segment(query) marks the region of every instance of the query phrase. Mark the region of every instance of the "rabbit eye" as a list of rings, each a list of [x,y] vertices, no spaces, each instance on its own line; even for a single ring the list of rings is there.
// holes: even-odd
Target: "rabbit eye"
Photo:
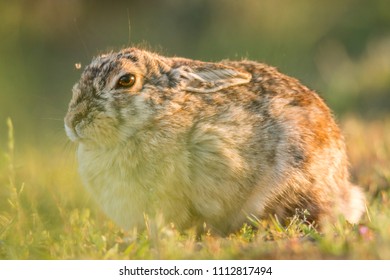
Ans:
[[[116,87],[118,88],[123,87],[127,88],[133,86],[135,83],[136,79],[134,75],[132,74],[126,74],[122,76],[121,76],[118,81]]]

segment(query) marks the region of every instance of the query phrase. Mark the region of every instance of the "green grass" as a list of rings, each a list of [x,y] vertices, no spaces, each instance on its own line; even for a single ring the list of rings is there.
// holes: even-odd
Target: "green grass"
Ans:
[[[360,225],[352,226],[341,219],[336,225],[329,226],[320,233],[302,218],[292,217],[288,226],[283,226],[274,218],[267,221],[261,221],[254,218],[248,225],[244,225],[240,232],[223,238],[206,233],[198,240],[194,231],[179,233],[170,225],[164,225],[157,221],[146,221],[148,229],[139,235],[123,231],[101,213],[98,206],[92,201],[84,190],[77,174],[77,167],[73,148],[67,149],[60,145],[49,146],[42,150],[28,146],[21,151],[14,145],[12,121],[7,121],[9,134],[7,143],[1,143],[0,158],[0,259],[390,259],[390,119],[371,121],[364,121],[354,117],[347,117],[340,121],[346,136],[353,180],[364,188],[367,198],[367,212]],[[258,227],[257,231],[253,230],[253,225]]]

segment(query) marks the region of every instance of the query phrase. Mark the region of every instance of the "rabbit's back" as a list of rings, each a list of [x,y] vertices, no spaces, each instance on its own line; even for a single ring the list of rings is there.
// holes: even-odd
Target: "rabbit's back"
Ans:
[[[364,198],[359,188],[353,185],[349,181],[348,163],[343,136],[329,109],[323,100],[318,94],[301,84],[298,80],[280,73],[274,68],[266,65],[248,61],[234,62],[227,61],[226,64],[250,72],[252,76],[253,83],[249,91],[255,93],[257,97],[250,104],[260,117],[257,133],[256,139],[261,139],[261,134],[267,135],[266,141],[269,153],[262,158],[270,169],[271,178],[269,193],[272,194],[261,211],[267,215],[276,213],[280,217],[290,217],[303,209],[307,209],[309,214],[308,219],[316,222],[333,221],[338,214],[342,214],[352,223],[357,222],[364,210]],[[250,201],[256,206],[259,198],[252,194]],[[257,147],[262,151],[267,151],[266,147]],[[262,190],[258,196],[263,196]]]
[[[203,110],[211,114],[194,126],[193,142],[194,165],[193,172],[194,183],[190,197],[199,198],[198,210],[206,221],[212,211],[203,205],[207,201],[207,205],[218,205],[222,212],[209,224],[222,224],[217,226],[228,231],[241,225],[248,215],[264,217],[276,214],[282,220],[306,209],[309,214],[306,218],[312,221],[332,220],[341,212],[352,222],[357,222],[363,210],[363,196],[357,188],[349,183],[348,166],[343,137],[328,108],[320,97],[297,80],[279,73],[275,68],[254,62],[222,62],[228,65],[252,73],[251,85],[242,85],[227,89],[223,93],[195,96],[204,100]],[[215,197],[219,197],[220,203],[216,204]]]

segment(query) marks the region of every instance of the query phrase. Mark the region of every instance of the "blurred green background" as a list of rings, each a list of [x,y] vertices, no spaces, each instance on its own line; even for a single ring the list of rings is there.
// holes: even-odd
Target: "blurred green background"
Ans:
[[[63,131],[63,120],[71,94],[71,89],[81,73],[74,65],[81,62],[82,68],[98,53],[131,45],[142,45],[166,55],[183,56],[201,60],[216,61],[226,58],[258,60],[278,67],[281,71],[297,78],[320,93],[339,117],[352,113],[363,118],[381,118],[390,111],[390,0],[318,0],[179,0],[143,1],[139,0],[105,1],[60,0],[10,1],[0,0],[0,143],[6,143],[6,118],[11,117],[15,126],[17,146],[34,145],[41,147],[62,143],[66,137]]]

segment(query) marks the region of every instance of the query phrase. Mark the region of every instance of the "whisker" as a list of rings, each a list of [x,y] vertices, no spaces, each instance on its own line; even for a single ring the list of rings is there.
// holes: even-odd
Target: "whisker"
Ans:
[[[74,18],[74,23],[77,33],[77,34],[87,56],[88,57],[90,57],[90,51],[85,41],[81,35],[81,33],[78,25],[77,20],[78,19]]]
[[[65,120],[62,118],[53,118],[47,117],[43,117],[39,119],[44,120],[60,121],[62,122]]]
[[[128,25],[128,39],[127,46],[130,46],[131,40],[131,26],[130,15],[129,8],[127,8]]]

